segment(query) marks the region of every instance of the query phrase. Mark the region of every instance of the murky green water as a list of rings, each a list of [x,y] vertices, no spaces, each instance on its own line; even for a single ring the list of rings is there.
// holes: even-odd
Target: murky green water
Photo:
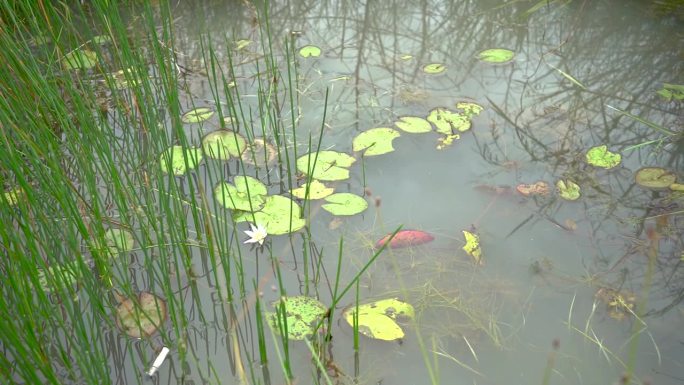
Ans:
[[[329,95],[321,148],[350,152],[353,136],[372,127],[390,127],[402,115],[425,117],[435,107],[455,108],[456,101],[474,101],[485,109],[451,146],[438,150],[439,134],[403,134],[393,142],[396,152],[358,160],[349,180],[336,184],[337,191],[361,194],[367,189],[371,206],[365,213],[338,221],[315,205],[310,227],[328,276],[306,285],[300,243],[290,244],[285,237],[273,237],[273,248],[282,261],[283,283],[289,295],[302,294],[318,285],[322,302],[330,299],[327,280],[333,281],[339,238],[344,237],[342,282],[348,282],[373,254],[372,243],[400,225],[434,234],[434,242],[381,255],[361,280],[359,298],[402,297],[418,308],[417,331],[409,325],[403,343],[362,340],[356,361],[349,326],[335,319],[331,354],[337,369],[333,383],[394,384],[430,383],[429,365],[444,384],[542,384],[545,370],[552,365],[551,384],[617,383],[631,363],[638,379],[664,385],[684,382],[682,251],[682,198],[670,193],[649,191],[634,185],[634,172],[643,166],[663,166],[684,178],[684,143],[665,141],[626,151],[639,143],[665,138],[664,134],[608,107],[621,109],[674,131],[682,130],[683,103],[665,101],[655,93],[666,83],[683,83],[684,19],[661,14],[647,1],[554,1],[536,8],[534,1],[374,2],[274,2],[269,9],[273,49],[279,57],[288,38],[297,48],[312,43],[323,50],[320,58],[298,58],[298,154],[306,153],[309,131],[317,142],[327,90]],[[206,2],[180,3],[174,10],[177,59],[187,79],[186,110],[195,105],[212,106],[213,96],[202,63],[200,41],[210,36],[219,62],[226,62],[226,46],[242,38],[252,41],[235,57],[236,81],[245,105],[257,106],[255,64],[262,46],[255,10],[240,3]],[[238,383],[233,346],[222,319],[214,282],[197,285],[203,301],[188,308],[202,307],[205,321],[193,309],[185,341],[197,362],[181,364],[172,358],[159,372],[159,383],[201,383],[212,369],[225,384]],[[277,298],[275,278],[265,256],[244,248],[246,277],[258,277],[265,304]],[[242,363],[249,371],[249,357],[259,357],[249,300],[237,316]],[[585,164],[584,155],[589,148],[603,144],[624,157],[616,169],[602,170]],[[290,352],[298,384],[312,383],[311,354],[304,343],[292,343]],[[484,261],[478,267],[463,250],[463,231],[474,227],[480,237]],[[264,383],[284,383],[272,344],[269,364],[252,366]],[[476,59],[480,50],[503,47],[516,52],[512,62],[489,65]],[[603,287],[619,291],[628,303],[630,292],[637,296],[634,309],[608,305],[595,295]],[[581,198],[573,203],[559,198],[552,186],[560,179],[572,179],[582,187]],[[525,197],[515,191],[516,184],[545,181],[553,188],[548,196]],[[435,75],[423,73],[423,66],[432,63],[444,64],[446,71]],[[641,322],[634,317],[639,301],[646,301]],[[215,122],[190,134],[196,142]],[[112,344],[125,351],[126,338],[117,336]],[[205,274],[199,251],[195,263],[200,275]],[[354,301],[352,292],[343,299],[340,309]],[[283,108],[283,120],[290,121],[289,108]],[[655,217],[661,213],[680,211],[678,215]],[[649,252],[657,254],[649,271]]]

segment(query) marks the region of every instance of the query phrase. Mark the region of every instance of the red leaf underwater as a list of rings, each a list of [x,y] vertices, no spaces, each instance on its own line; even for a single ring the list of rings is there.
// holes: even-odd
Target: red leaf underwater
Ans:
[[[401,248],[419,245],[430,242],[435,238],[433,236],[426,232],[418,230],[402,230],[398,231],[387,247],[394,248]],[[382,247],[390,238],[392,234],[388,234],[376,242],[375,247],[378,248]]]

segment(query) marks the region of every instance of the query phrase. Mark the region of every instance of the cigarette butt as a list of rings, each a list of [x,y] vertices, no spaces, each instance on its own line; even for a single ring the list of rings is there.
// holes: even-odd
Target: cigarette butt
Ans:
[[[147,373],[149,376],[153,376],[162,364],[164,361],[170,350],[166,347],[163,347],[162,349],[154,361],[151,367],[148,371]]]

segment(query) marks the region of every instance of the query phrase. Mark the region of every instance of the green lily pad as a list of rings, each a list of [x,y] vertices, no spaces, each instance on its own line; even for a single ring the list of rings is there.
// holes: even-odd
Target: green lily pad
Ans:
[[[423,67],[423,71],[427,74],[438,74],[443,72],[446,70],[446,66],[444,64],[440,63],[431,63],[429,64],[428,64]]]
[[[176,145],[169,148],[160,155],[160,163],[162,171],[167,174],[171,173],[177,176],[183,175],[189,170],[195,169],[202,159],[202,151],[198,148],[192,147],[187,149],[181,146]],[[187,169],[185,161],[187,158]]]
[[[200,107],[191,110],[187,112],[181,117],[181,121],[185,123],[196,123],[203,122],[209,119],[215,113],[212,109],[205,107]]]
[[[58,287],[62,287],[73,286],[80,278],[78,261],[75,260],[61,265],[57,265],[48,267],[47,270],[42,269],[38,269],[38,278],[41,289],[47,293],[51,292]],[[57,287],[53,286],[53,282],[57,284]]]
[[[329,311],[321,302],[312,297],[300,296],[292,296],[290,297],[282,297],[274,306],[279,309],[280,317],[278,312],[274,313],[267,313],[267,320],[270,327],[278,334],[287,327],[288,340],[303,340],[313,335],[316,331],[316,327]],[[282,325],[283,319],[283,315],[286,325]]]
[[[570,180],[560,180],[555,183],[561,197],[562,198],[569,201],[573,201],[579,199],[580,195],[580,188],[577,184]]]
[[[399,132],[390,128],[372,128],[357,135],[353,140],[352,147],[353,151],[359,151],[366,150],[364,154],[366,156],[372,156],[385,154],[394,151],[391,141],[400,136]]]
[[[676,183],[672,183],[674,184],[669,185],[669,189],[673,191],[677,191],[684,192],[684,184]]]
[[[412,59],[413,59],[414,56],[411,54],[403,54],[398,57],[403,61],[408,61]]]
[[[587,151],[586,156],[587,163],[594,166],[603,168],[608,169],[612,168],[620,164],[621,160],[621,155],[618,153],[613,153],[608,150],[606,145],[599,146],[593,147]]]
[[[504,63],[508,62],[514,58],[515,54],[513,51],[507,49],[497,48],[495,49],[489,49],[482,51],[477,55],[478,59],[484,62],[495,63]]]
[[[245,39],[240,39],[235,42],[235,50],[237,50],[238,51],[243,49],[250,45],[252,42],[251,40]]]
[[[247,148],[246,141],[240,134],[230,130],[217,130],[206,135],[202,140],[202,146],[205,154],[209,157],[214,159],[227,160],[231,157],[240,157],[243,151]]]
[[[267,187],[259,180],[250,176],[245,176],[239,175],[234,177],[233,184],[222,182],[217,185],[214,190],[214,196],[218,203],[227,208],[232,210],[253,211],[261,210],[264,205],[267,193]]]
[[[404,116],[400,117],[398,121],[394,123],[398,128],[406,132],[411,133],[424,133],[432,131],[432,125],[427,120],[420,117],[410,116]]]
[[[385,299],[358,306],[358,327],[360,333],[370,338],[389,341],[400,339],[404,337],[405,333],[396,321],[399,318],[411,319],[415,317],[415,312],[413,306],[397,299]],[[356,309],[353,305],[343,312],[343,316],[348,324],[353,327]]]
[[[137,298],[123,300],[117,307],[115,315],[116,323],[119,329],[131,337],[136,338],[141,338],[153,335],[164,322],[167,316],[167,309],[166,302],[162,299],[151,293],[145,292],[141,292]]]
[[[279,195],[267,196],[264,205],[260,211],[252,212],[245,211],[241,212],[236,212],[233,217],[235,222],[249,221],[264,225],[269,235],[280,235],[298,231],[306,225],[306,220],[301,217],[301,207],[295,202],[289,198]]]
[[[457,103],[456,104],[456,108],[463,110],[463,114],[469,118],[471,118],[480,114],[484,109],[485,108],[476,103],[470,102],[459,102]]]
[[[112,41],[111,37],[107,35],[95,35],[91,40],[94,44],[101,45],[108,44],[106,43],[111,43]]]
[[[62,62],[65,67],[70,70],[77,69],[89,69],[94,67],[98,63],[97,59],[97,55],[94,51],[86,49],[76,49],[64,55]]]
[[[668,170],[658,167],[645,167],[638,170],[635,175],[635,182],[640,186],[653,189],[664,189],[675,183],[676,179],[676,175]]]
[[[663,83],[663,88],[655,92],[668,102],[674,99],[679,101],[684,100],[684,85]]]
[[[307,45],[300,48],[299,51],[300,56],[307,58],[310,57],[317,57],[321,55],[321,50],[319,47],[312,45]]]
[[[362,197],[355,194],[347,193],[337,193],[329,196],[325,199],[327,203],[322,205],[322,208],[334,215],[343,216],[355,215],[362,212],[368,208],[368,202]]]
[[[309,183],[301,186],[297,188],[291,190],[291,194],[296,197],[300,199],[308,199],[312,200],[321,199],[326,197],[330,195],[334,192],[334,188],[330,188],[321,182],[314,179]],[[308,197],[307,194],[307,188],[308,190]]]
[[[15,188],[4,192],[4,198],[10,206],[14,206],[18,204],[20,200],[25,200],[23,199],[27,196],[26,195],[24,191],[21,187],[15,187]]]
[[[118,228],[110,228],[105,232],[104,237],[107,249],[111,255],[115,255],[121,252],[126,252],[130,251],[134,248],[135,244],[133,234],[129,231],[124,229]]]
[[[312,178],[325,181],[331,181],[344,180],[349,178],[349,168],[357,159],[347,154],[334,151],[321,151],[317,153],[311,153],[301,156],[296,163],[297,169],[304,174],[308,174],[313,168]]]
[[[430,111],[426,119],[436,127],[436,131],[445,135],[451,135],[457,132],[463,132],[469,130],[471,127],[470,117],[462,113],[457,113],[441,107],[439,107]]]

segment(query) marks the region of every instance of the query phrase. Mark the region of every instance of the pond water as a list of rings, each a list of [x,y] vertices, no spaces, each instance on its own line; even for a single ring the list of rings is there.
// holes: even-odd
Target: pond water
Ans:
[[[280,294],[313,296],[329,306],[341,249],[340,288],[347,286],[375,254],[374,242],[398,228],[424,231],[434,237],[434,242],[383,251],[336,307],[324,364],[332,384],[394,384],[577,384],[622,383],[631,372],[633,383],[680,384],[684,382],[684,345],[683,198],[673,191],[642,188],[634,183],[635,173],[643,166],[663,167],[684,181],[683,101],[666,99],[657,93],[666,84],[684,84],[684,17],[650,1],[390,1],[376,2],[287,1],[270,3],[268,21],[271,43],[265,38],[266,21],[262,12],[241,2],[208,1],[180,2],[172,8],[175,57],[183,78],[181,108],[218,107],[207,47],[213,48],[214,63],[229,69],[229,51],[235,73],[226,82],[234,81],[246,120],[254,121],[256,136],[262,136],[260,124],[278,121],[292,159],[318,147],[356,155],[348,179],[328,184],[338,191],[363,195],[370,207],[361,214],[339,218],[321,209],[321,201],[312,201],[306,210],[310,235],[269,235],[266,249],[240,245],[245,297],[228,306],[219,293],[240,293],[238,280],[217,280],[203,247],[194,248],[190,262],[199,278],[182,283],[178,295],[185,304],[186,330],[155,337],[155,346],[170,346],[171,355],[151,380],[140,375],[148,362],[131,360],[126,356],[153,357],[151,348],[112,330],[112,363],[118,383],[264,383],[286,383],[278,357],[284,353],[281,339],[265,328],[268,363],[260,362],[254,287],[267,311]],[[472,102],[484,107],[472,120],[472,127],[447,144],[439,133],[402,133],[393,141],[394,151],[373,157],[352,152],[352,139],[369,128],[390,127],[403,116],[427,117],[437,107],[458,111],[457,102]],[[416,318],[400,323],[406,334],[400,341],[388,342],[361,337],[358,353],[354,351],[353,332],[339,314],[358,297],[361,303],[382,298],[399,298],[415,306]],[[291,341],[288,348],[295,384],[326,383],[304,341]],[[285,91],[278,98],[280,116],[264,116],[258,100],[270,78],[266,60],[275,57],[281,90],[296,86],[296,108]],[[207,162],[191,173],[214,202],[213,186],[238,166]],[[268,184],[270,193],[288,189],[285,169],[273,165],[246,171]],[[619,165],[607,170],[587,164],[586,151],[600,144],[623,156]],[[198,145],[203,135],[220,127],[217,114],[204,123],[186,126],[187,141]],[[515,56],[502,64],[478,60],[479,52],[494,48],[509,49]],[[464,230],[478,234],[482,253],[480,264],[464,251]],[[554,187],[559,180],[576,182],[582,190],[578,200],[563,200]],[[550,193],[526,196],[516,191],[516,185],[546,181]],[[320,56],[302,57],[298,49],[310,44],[321,49]],[[296,64],[296,79],[288,81],[288,57]],[[210,203],[217,216],[229,218],[229,211]],[[224,87],[218,82],[219,103],[228,103]],[[430,63],[442,70],[432,75],[424,70]],[[183,360],[177,352],[181,343],[187,351]],[[240,241],[248,226],[238,224]],[[293,50],[286,57],[286,40]],[[271,254],[279,267],[274,273]]]

